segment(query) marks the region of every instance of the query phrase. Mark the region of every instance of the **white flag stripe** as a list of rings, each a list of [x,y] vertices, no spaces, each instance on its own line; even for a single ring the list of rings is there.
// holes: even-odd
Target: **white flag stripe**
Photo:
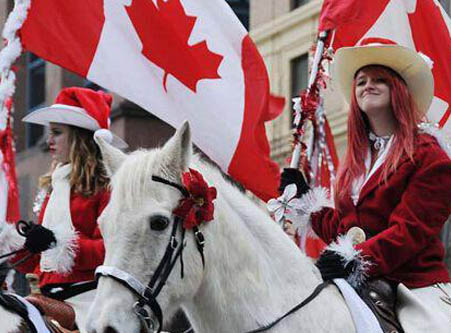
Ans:
[[[193,140],[200,148],[226,171],[234,154],[241,132],[244,108],[244,77],[241,65],[241,43],[246,34],[245,29],[240,25],[233,24],[237,19],[231,11],[219,10],[217,4],[226,2],[213,0],[195,1],[181,0],[187,15],[197,16],[197,19],[189,43],[194,44],[200,41],[206,40],[209,50],[224,57],[218,69],[221,79],[203,79],[198,82],[196,94],[170,74],[167,79],[166,92],[163,86],[164,70],[152,63],[142,54],[142,44],[126,11],[124,5],[114,0],[104,0],[105,23],[97,50],[89,70],[87,78],[134,102],[176,128],[185,120],[189,120],[193,130]],[[211,101],[208,105],[204,101]],[[208,13],[204,8],[209,8]],[[227,42],[233,39],[233,43]]]
[[[359,42],[364,39],[371,37],[385,38],[393,41],[400,45],[415,49],[415,46],[408,17],[408,12],[414,12],[415,6],[412,2],[416,4],[416,0],[406,0],[402,1],[390,1],[385,9],[374,24],[361,39]]]

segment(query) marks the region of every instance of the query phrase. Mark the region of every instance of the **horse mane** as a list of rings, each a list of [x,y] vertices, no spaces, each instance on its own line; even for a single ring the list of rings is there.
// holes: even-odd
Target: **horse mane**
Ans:
[[[166,166],[171,163],[165,163],[163,154],[160,154],[162,148],[154,148],[152,149],[139,149],[129,154],[123,165],[112,178],[110,183],[110,187],[115,189],[114,195],[119,199],[122,207],[131,210],[135,205],[137,199],[147,197],[155,183],[152,179],[152,175],[157,175],[173,182],[181,184],[181,175],[173,176],[178,173]],[[210,186],[221,187],[221,191],[227,188],[227,192],[231,192],[235,195],[239,193],[245,197],[243,188],[232,179],[225,174],[214,164],[210,161],[201,153],[197,153],[192,155],[190,167],[202,173],[204,178]]]

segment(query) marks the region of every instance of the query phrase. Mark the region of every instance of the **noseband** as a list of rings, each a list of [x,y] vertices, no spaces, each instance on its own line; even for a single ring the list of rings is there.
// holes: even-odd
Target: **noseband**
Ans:
[[[185,234],[186,230],[183,226],[183,220],[180,216],[175,216],[170,238],[163,256],[148,285],[144,285],[140,281],[130,274],[118,268],[111,266],[98,266],[95,273],[97,280],[101,277],[109,277],[120,283],[137,296],[138,300],[133,306],[133,310],[138,317],[141,323],[147,330],[147,332],[161,332],[163,321],[163,314],[160,306],[156,299],[160,293],[175,265],[176,261],[180,258],[181,266],[181,276],[183,279],[183,261],[182,252],[186,244],[185,239]],[[179,190],[185,198],[190,195],[187,189],[183,186],[160,177],[156,176],[152,176],[152,180],[158,182],[171,186]],[[193,230],[196,242],[197,248],[201,256],[203,265],[205,262],[203,253],[203,249],[205,241],[202,232],[195,226]],[[181,225],[181,232],[180,243],[177,239],[178,225]],[[153,316],[149,314],[145,307],[146,305],[150,307]]]

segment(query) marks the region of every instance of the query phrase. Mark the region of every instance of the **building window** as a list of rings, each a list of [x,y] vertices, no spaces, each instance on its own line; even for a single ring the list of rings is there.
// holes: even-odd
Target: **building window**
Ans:
[[[308,80],[308,54],[304,54],[291,60],[291,97],[297,97],[301,91],[307,88]]]
[[[291,9],[293,10],[309,2],[311,0],[291,0]]]
[[[31,53],[27,53],[26,58],[27,77],[26,96],[26,112],[27,114],[43,106],[46,98],[45,77],[45,64],[44,60]],[[26,124],[26,146],[29,147],[34,146],[40,139],[44,132],[43,126],[31,124]]]
[[[301,91],[307,88],[308,82],[308,54],[304,54],[295,58],[291,60],[290,68],[291,76],[291,97],[299,97]],[[292,121],[295,119],[291,119]]]
[[[247,30],[249,27],[249,0],[227,0],[227,2],[235,13],[241,22],[245,27]]]

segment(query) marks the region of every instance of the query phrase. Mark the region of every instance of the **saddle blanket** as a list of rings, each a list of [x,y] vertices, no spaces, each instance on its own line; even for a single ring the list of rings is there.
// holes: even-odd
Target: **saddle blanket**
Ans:
[[[338,288],[342,294],[344,298],[353,319],[356,330],[356,333],[383,333],[382,329],[377,319],[369,307],[364,303],[360,297],[356,292],[353,287],[350,286],[346,280],[342,279],[334,279],[333,282]]]

